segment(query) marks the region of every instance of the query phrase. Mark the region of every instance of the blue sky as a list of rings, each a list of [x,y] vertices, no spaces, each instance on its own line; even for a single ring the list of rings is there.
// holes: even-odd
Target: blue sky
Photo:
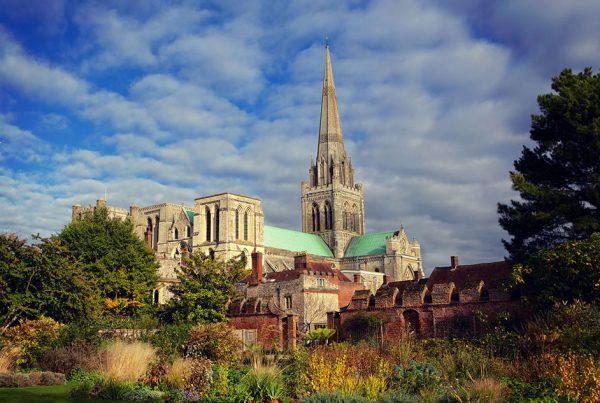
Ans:
[[[364,183],[367,230],[397,230],[401,224],[421,242],[425,268],[448,264],[449,255],[459,254],[463,263],[497,260],[505,255],[500,240],[506,235],[497,224],[496,204],[514,198],[507,175],[527,140],[531,113],[537,113],[536,95],[549,91],[550,78],[566,67],[579,71],[585,66],[600,67],[600,1],[401,1],[190,1],[42,1],[0,0],[0,232],[48,235],[58,231],[69,221],[71,204],[91,204],[108,189],[109,204],[123,207],[168,202],[192,204],[195,197],[229,190],[262,198],[267,224],[300,229],[300,181],[307,179],[310,156],[316,154],[325,36],[329,38],[346,147],[352,157],[357,180]]]

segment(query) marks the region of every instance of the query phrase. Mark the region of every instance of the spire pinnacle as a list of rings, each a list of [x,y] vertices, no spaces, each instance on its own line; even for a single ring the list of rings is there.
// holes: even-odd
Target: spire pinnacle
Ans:
[[[325,53],[326,53],[323,83],[321,113],[319,135],[319,142],[317,155],[317,159],[325,158],[327,160],[333,159],[336,160],[345,159],[345,151],[336,94],[330,55],[328,40],[326,40]]]

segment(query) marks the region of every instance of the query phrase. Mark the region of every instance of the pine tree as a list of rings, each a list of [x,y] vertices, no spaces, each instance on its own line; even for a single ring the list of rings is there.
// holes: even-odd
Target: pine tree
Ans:
[[[587,68],[582,72],[574,75],[570,69],[563,70],[560,75],[552,80],[553,93],[540,95],[538,101],[541,113],[533,116],[530,137],[535,143],[534,148],[524,147],[521,156],[515,163],[515,171],[510,173],[513,189],[519,193],[520,199],[498,205],[499,222],[512,238],[508,241],[502,240],[513,262],[525,261],[537,251],[551,247],[565,241],[586,239],[600,230],[600,74],[593,75],[592,68]]]

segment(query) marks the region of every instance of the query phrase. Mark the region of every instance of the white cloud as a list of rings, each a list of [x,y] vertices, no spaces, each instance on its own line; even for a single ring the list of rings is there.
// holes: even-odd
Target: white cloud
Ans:
[[[194,197],[224,191],[234,191],[262,198],[267,223],[300,228],[299,182],[307,179],[308,163],[317,146],[324,34],[330,35],[334,71],[347,150],[352,157],[357,179],[365,185],[368,230],[396,230],[402,222],[409,234],[421,240],[426,267],[447,264],[448,255],[459,254],[463,263],[500,259],[504,253],[499,239],[504,236],[497,222],[496,203],[514,197],[507,174],[527,137],[530,113],[535,112],[535,95],[549,90],[549,71],[562,66],[598,63],[598,41],[593,24],[600,13],[592,4],[565,6],[557,0],[540,9],[526,2],[510,1],[487,6],[488,14],[482,15],[478,2],[460,2],[463,6],[412,1],[375,1],[359,4],[301,0],[281,3],[220,2],[207,11],[191,3],[90,3],[74,6],[75,23],[82,34],[75,40],[69,66],[80,65],[79,75],[59,61],[34,56],[6,35],[0,46],[0,85],[20,97],[58,107],[46,119],[61,124],[61,107],[95,128],[79,146],[62,146],[40,170],[24,173],[7,166],[6,151],[0,155],[0,202],[12,216],[2,219],[0,226],[23,232],[56,231],[68,220],[71,203],[94,203],[108,185],[110,203],[123,207],[171,201],[191,204]],[[5,118],[1,127],[11,134],[11,153],[32,164],[50,152],[36,134]],[[33,223],[23,208],[46,205]],[[19,116],[21,110],[8,108],[7,116]],[[75,120],[67,128],[77,127]]]

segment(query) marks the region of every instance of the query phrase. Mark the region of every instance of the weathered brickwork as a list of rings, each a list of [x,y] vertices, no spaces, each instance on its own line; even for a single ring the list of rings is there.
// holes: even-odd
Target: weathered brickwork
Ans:
[[[355,294],[349,306],[339,312],[328,313],[328,326],[336,328],[339,340],[350,336],[346,330],[346,324],[358,315],[373,315],[381,322],[384,339],[391,340],[405,337],[410,331],[419,337],[475,336],[486,331],[479,319],[484,318],[492,322],[501,314],[517,319],[527,317],[527,311],[521,304],[518,295],[511,295],[510,291],[501,287],[510,277],[510,266],[504,262],[497,262],[473,265],[436,268],[430,277],[416,281],[395,282],[382,286],[374,296],[367,296],[362,291]]]

